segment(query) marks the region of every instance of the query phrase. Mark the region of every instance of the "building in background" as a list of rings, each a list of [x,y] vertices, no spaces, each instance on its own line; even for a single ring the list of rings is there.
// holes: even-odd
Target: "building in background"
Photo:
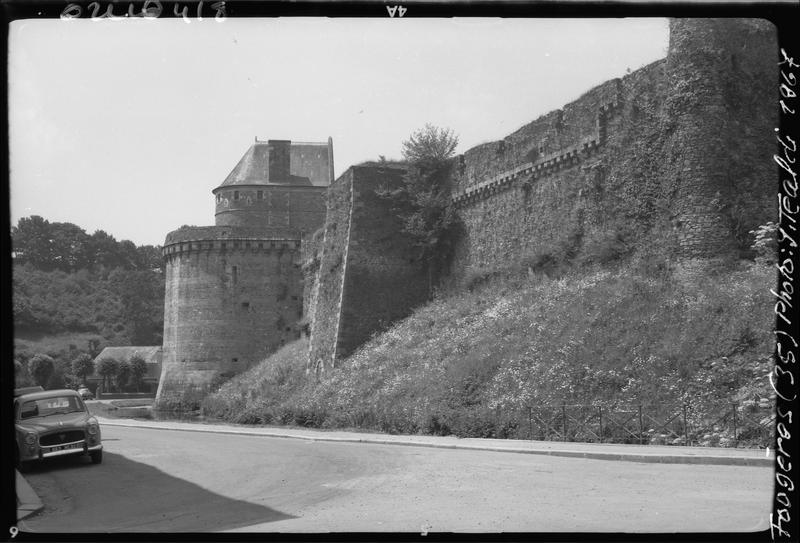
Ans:
[[[94,359],[96,369],[97,361],[106,358],[112,358],[120,362],[130,362],[131,358],[138,355],[145,361],[147,370],[142,379],[140,387],[140,392],[151,393],[155,394],[158,387],[162,369],[162,346],[120,346],[116,347],[106,347]],[[98,386],[102,383],[103,379],[96,371],[87,377],[87,384],[92,393],[96,395]]]

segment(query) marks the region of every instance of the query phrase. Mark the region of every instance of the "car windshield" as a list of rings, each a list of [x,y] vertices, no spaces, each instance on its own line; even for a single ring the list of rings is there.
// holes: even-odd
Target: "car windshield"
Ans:
[[[55,414],[64,414],[74,412],[81,412],[85,411],[83,404],[77,396],[57,396],[53,397],[27,401],[23,403],[18,414],[20,419],[27,419],[35,417],[43,417]]]

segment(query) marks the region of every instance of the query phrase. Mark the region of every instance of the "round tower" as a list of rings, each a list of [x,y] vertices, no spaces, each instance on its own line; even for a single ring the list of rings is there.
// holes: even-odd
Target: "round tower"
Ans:
[[[329,144],[295,144],[285,140],[255,141],[224,182],[213,191],[216,207],[216,226],[184,227],[168,234],[163,249],[166,277],[162,373],[155,402],[155,409],[191,408],[216,385],[261,361],[284,344],[299,337],[303,303],[303,279],[300,267],[301,233],[317,230],[323,223],[325,215],[324,195],[329,181]]]
[[[735,257],[741,248],[742,240],[737,240],[742,220],[737,214],[736,198],[745,190],[754,194],[766,194],[770,187],[763,185],[768,178],[748,172],[750,162],[769,163],[769,156],[742,159],[741,141],[744,130],[751,130],[774,117],[774,82],[765,77],[766,87],[759,81],[749,94],[763,98],[750,104],[739,103],[736,88],[754,79],[751,72],[773,64],[775,51],[770,52],[768,34],[775,29],[766,21],[735,19],[672,19],[670,23],[669,51],[666,61],[667,85],[664,128],[669,135],[666,148],[665,188],[672,195],[673,223],[677,236],[679,256],[684,259]],[[762,130],[763,134],[750,139],[769,138],[771,134]]]
[[[255,142],[220,186],[212,191],[215,198],[215,223],[221,226],[262,226],[294,229],[306,232],[312,232],[319,228],[324,220],[326,190],[331,181],[329,177],[330,151],[331,143],[295,143],[285,140],[259,141]]]

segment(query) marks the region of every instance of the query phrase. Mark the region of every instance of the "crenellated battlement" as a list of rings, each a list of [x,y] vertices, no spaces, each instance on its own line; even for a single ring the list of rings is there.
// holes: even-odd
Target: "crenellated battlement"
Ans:
[[[225,240],[197,240],[185,241],[166,246],[162,250],[162,255],[167,259],[192,252],[207,251],[235,251],[260,252],[291,249],[300,251],[301,242],[296,240],[261,238],[229,238]]]
[[[618,97],[611,101],[600,105],[596,114],[593,133],[583,137],[577,143],[543,155],[536,160],[527,162],[488,178],[477,182],[471,181],[466,182],[467,188],[453,194],[453,202],[459,207],[493,195],[498,192],[512,187],[516,180],[530,182],[564,168],[570,167],[595,154],[606,141],[608,121],[611,115],[620,112],[620,101]]]

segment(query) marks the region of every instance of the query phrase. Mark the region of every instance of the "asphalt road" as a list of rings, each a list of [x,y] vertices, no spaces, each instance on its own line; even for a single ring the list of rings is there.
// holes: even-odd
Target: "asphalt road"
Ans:
[[[767,529],[772,491],[772,469],[759,467],[642,463],[579,459],[523,454],[354,443],[337,443],[263,437],[104,426],[105,459],[101,465],[92,465],[87,458],[59,458],[32,468],[25,476],[46,505],[44,511],[20,522],[20,530],[39,532],[241,531],[272,532],[387,531],[417,532],[582,531],[602,532],[751,531]]]

